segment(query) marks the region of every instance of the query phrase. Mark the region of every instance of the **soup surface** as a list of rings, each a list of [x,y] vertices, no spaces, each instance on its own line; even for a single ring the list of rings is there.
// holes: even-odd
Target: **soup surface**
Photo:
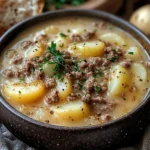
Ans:
[[[147,92],[149,87],[149,69],[150,63],[147,56],[142,50],[142,46],[127,33],[115,26],[104,21],[88,18],[73,17],[71,18],[63,18],[58,20],[54,20],[42,23],[26,30],[18,35],[5,49],[0,60],[0,78],[1,82],[0,86],[2,96],[15,108],[22,113],[36,120],[51,124],[69,126],[88,126],[98,124],[103,124],[120,117],[130,112],[140,104]]]

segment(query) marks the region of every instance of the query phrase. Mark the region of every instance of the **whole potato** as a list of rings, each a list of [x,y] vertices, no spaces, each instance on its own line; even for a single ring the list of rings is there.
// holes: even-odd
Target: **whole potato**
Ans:
[[[146,5],[136,10],[131,17],[130,20],[131,23],[143,31],[146,35],[150,37],[150,4]]]

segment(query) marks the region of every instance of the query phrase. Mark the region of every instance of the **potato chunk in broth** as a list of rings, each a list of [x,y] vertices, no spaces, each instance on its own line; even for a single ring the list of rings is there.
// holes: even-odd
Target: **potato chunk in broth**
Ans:
[[[104,21],[90,18],[70,17],[68,18],[57,19],[36,25],[19,34],[5,49],[1,56],[0,63],[1,68],[0,77],[0,88],[2,96],[15,108],[20,112],[36,120],[47,123],[62,126],[87,126],[99,124],[103,124],[120,117],[128,113],[137,107],[142,101],[148,90],[150,85],[149,81],[150,63],[141,45],[132,37],[129,34],[115,26]]]

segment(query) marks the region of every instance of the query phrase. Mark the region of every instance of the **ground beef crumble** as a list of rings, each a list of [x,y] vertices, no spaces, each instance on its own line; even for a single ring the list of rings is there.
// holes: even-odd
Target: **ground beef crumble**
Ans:
[[[12,61],[13,64],[21,64],[23,59],[22,57],[17,55],[17,57],[16,55]]]
[[[55,103],[59,101],[58,91],[57,90],[53,90],[49,95],[45,96],[45,101],[48,105],[49,104]]]
[[[53,78],[48,78],[45,80],[45,84],[46,88],[51,89],[55,87],[56,85],[56,80]]]
[[[1,73],[8,78],[10,78],[14,77],[14,75],[13,71],[9,69],[6,69]]]
[[[77,99],[78,97],[78,95],[74,93],[71,93],[67,98],[68,101],[72,101]]]
[[[32,41],[24,41],[22,42],[21,42],[20,46],[22,47],[20,48],[24,50],[29,48],[33,43]]]
[[[40,80],[44,79],[44,73],[40,71],[36,71],[35,74],[34,79],[36,80]]]
[[[74,42],[83,42],[89,40],[90,40],[95,37],[96,34],[95,31],[87,31],[82,35],[76,33],[71,36],[71,41]]]
[[[47,46],[47,42],[48,38],[46,34],[41,34],[36,37],[36,42],[38,42],[42,44],[43,46]]]
[[[119,63],[122,67],[127,68],[129,68],[131,65],[132,64],[132,60],[128,59],[124,59],[126,60],[123,60]]]

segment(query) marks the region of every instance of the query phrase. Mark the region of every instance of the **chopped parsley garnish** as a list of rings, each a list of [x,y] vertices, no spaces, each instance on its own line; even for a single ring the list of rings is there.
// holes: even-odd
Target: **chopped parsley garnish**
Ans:
[[[121,99],[126,100],[126,98],[124,97]]]
[[[58,73],[54,76],[59,80],[63,80],[64,78],[62,74],[60,73]]]
[[[87,43],[83,43],[83,48],[86,44]]]
[[[75,60],[74,64],[73,68],[74,66],[74,71],[79,71],[78,61],[76,61]]]
[[[33,66],[32,71],[35,72],[36,68],[34,67]]]
[[[117,48],[112,48],[112,52],[113,50],[115,53],[116,49]]]
[[[125,44],[123,45],[121,46],[128,46]]]
[[[55,44],[52,40],[51,44],[52,45],[47,48],[48,52],[49,52],[54,56],[60,56],[64,55],[64,54],[57,50],[56,49],[56,42]]]
[[[97,29],[94,29],[94,32],[97,32]]]
[[[66,38],[67,36],[67,35],[61,32],[60,35],[61,37]]]
[[[79,71],[79,68],[78,63],[79,63],[86,60],[81,59],[81,60],[74,61],[76,60],[74,59],[76,58],[72,57],[74,67],[73,65],[74,69],[74,71]]]
[[[40,71],[43,71],[43,65],[46,64],[56,64],[54,70],[54,71],[58,77],[59,79],[60,77],[60,73],[61,75],[64,69],[64,58],[63,56],[64,54],[57,50],[56,49],[56,44],[53,42],[51,42],[51,46],[48,47],[47,50],[53,57],[53,61],[51,61],[46,57],[44,58],[44,62],[40,64],[39,63]]]
[[[84,85],[83,85],[85,81],[81,81],[81,84],[79,81],[78,86],[79,84],[79,90],[84,90],[85,89]]]
[[[53,57],[54,55],[54,59],[53,62],[50,63],[55,63],[56,65],[54,69],[55,72],[60,71],[62,71],[64,68],[64,64],[63,66],[64,62],[64,57],[63,56],[64,54],[57,50],[56,49],[56,44],[53,42],[51,42],[51,47],[50,45],[47,49],[49,53],[50,52]]]
[[[103,77],[104,75],[104,74],[100,72],[95,74],[94,73],[93,77],[96,78],[100,76]]]
[[[69,29],[66,31],[70,33],[72,31]]]
[[[44,64],[42,62],[40,65],[39,63],[40,71],[41,73],[43,70],[43,66]]]
[[[111,58],[110,61],[113,62],[117,62],[118,60],[118,56],[115,56]]]
[[[135,53],[133,52],[128,52],[128,54],[133,55]]]
[[[100,93],[99,92],[101,91],[101,88],[97,86],[95,88],[96,92]]]
[[[44,62],[40,64],[39,65],[41,73],[43,70],[43,65],[48,64],[55,64],[55,62],[48,61],[50,60],[46,57],[44,57]]]
[[[64,43],[62,43],[58,45],[60,46],[58,47],[62,47],[60,48],[64,47]]]
[[[84,83],[86,82],[86,79],[82,79],[81,82]]]
[[[18,91],[19,94],[21,94],[21,91]]]
[[[20,83],[21,82],[24,82],[25,80],[25,78],[19,78]]]
[[[82,90],[83,86],[81,83],[78,83],[79,87],[79,90]]]

